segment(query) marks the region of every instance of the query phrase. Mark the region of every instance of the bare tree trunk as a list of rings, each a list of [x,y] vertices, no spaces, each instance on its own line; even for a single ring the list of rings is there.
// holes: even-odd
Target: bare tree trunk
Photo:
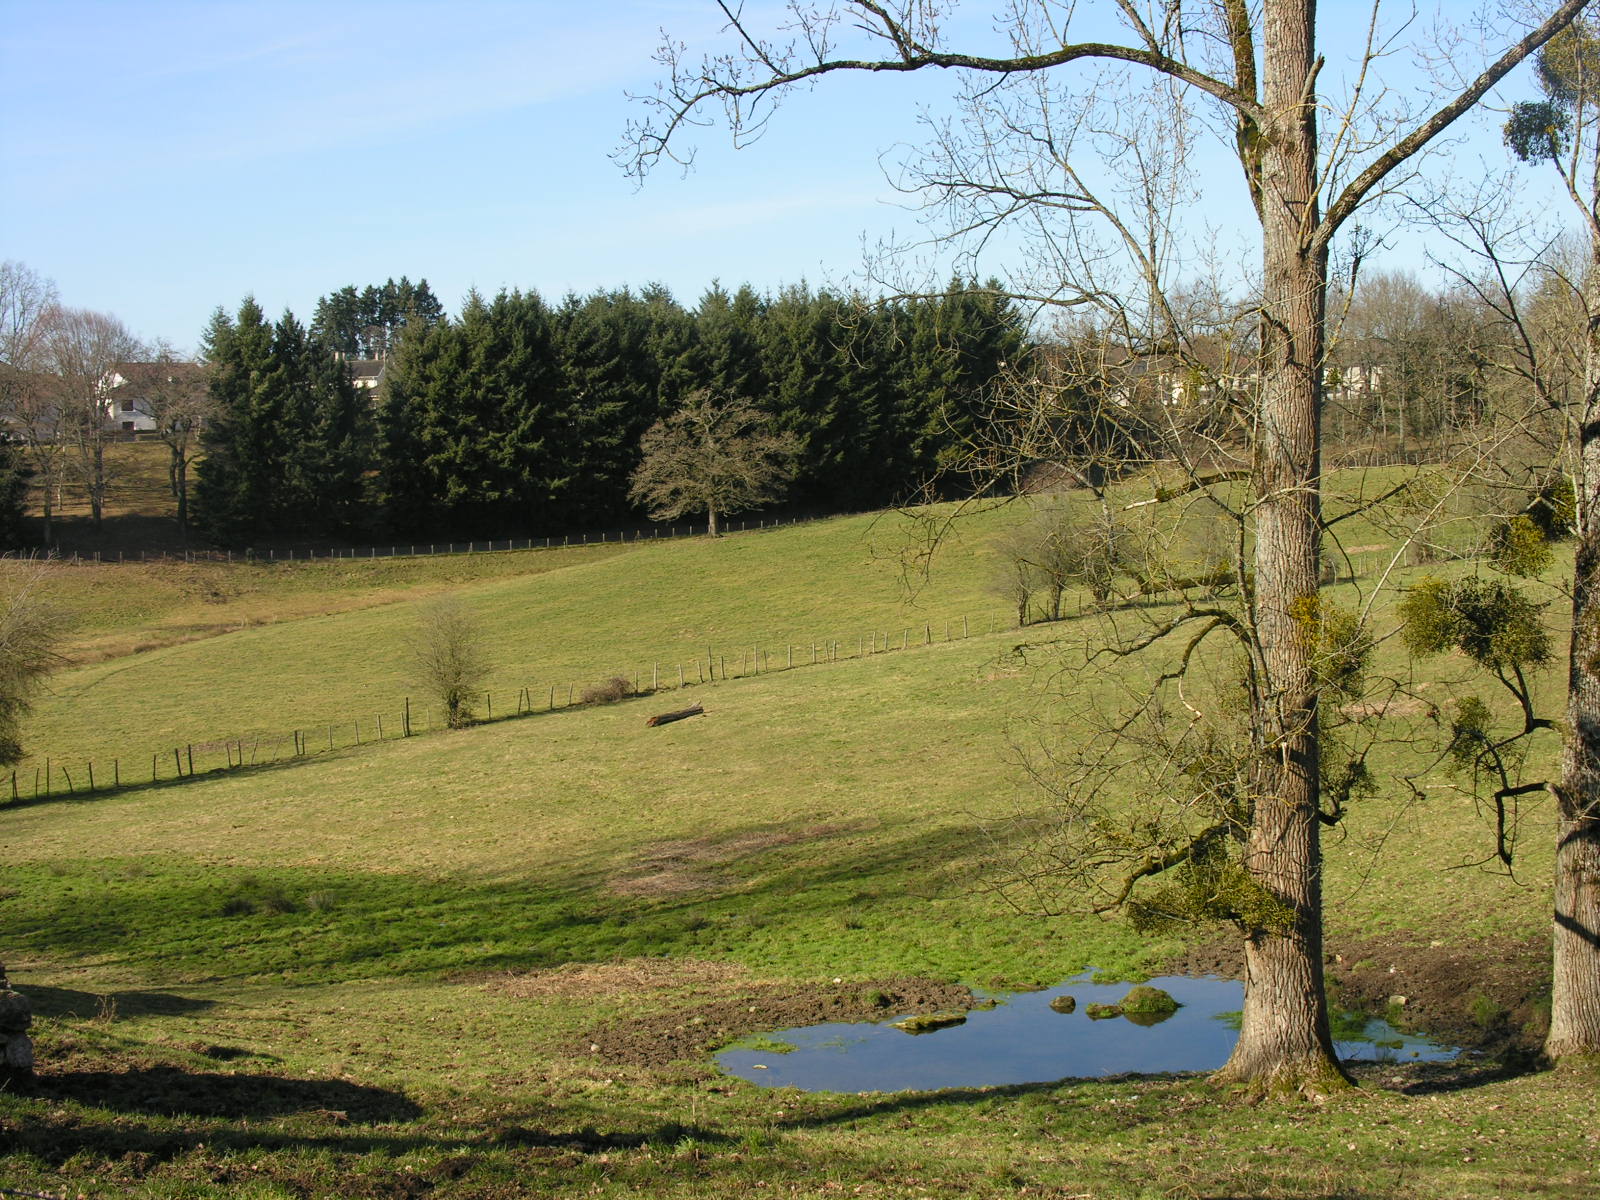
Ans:
[[[107,491],[107,483],[104,460],[103,434],[96,432],[91,435],[94,439],[89,448],[88,493],[90,502],[92,527],[97,533],[101,530],[105,495]]]
[[[1303,2],[1266,5],[1264,99],[1278,126],[1266,133],[1260,162],[1263,241],[1262,389],[1255,452],[1258,503],[1255,552],[1255,619],[1261,654],[1257,723],[1259,765],[1254,773],[1253,810],[1244,863],[1253,880],[1283,906],[1282,924],[1250,931],[1246,941],[1246,979],[1240,1039],[1219,1077],[1268,1089],[1318,1091],[1348,1083],[1334,1056],[1323,989],[1317,699],[1312,667],[1320,537],[1320,401],[1326,279],[1326,256],[1309,248],[1318,221],[1315,101],[1308,85],[1314,74],[1314,3]]]
[[[1558,814],[1554,890],[1552,1008],[1545,1052],[1553,1060],[1600,1055],[1600,273],[1600,241],[1595,241],[1587,280],[1586,388],[1577,471],[1577,544],[1575,553],[1566,732],[1560,786],[1555,789]]]
[[[718,513],[715,505],[708,505],[707,511],[708,519],[708,536],[714,538],[719,536],[719,528]]]
[[[188,532],[187,458],[174,449],[171,470],[172,489],[177,503],[176,515],[180,534],[186,539]]]

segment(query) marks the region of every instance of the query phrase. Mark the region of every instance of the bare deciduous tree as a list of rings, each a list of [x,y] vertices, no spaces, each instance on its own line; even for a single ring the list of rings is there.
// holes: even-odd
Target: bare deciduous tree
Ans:
[[[177,505],[177,518],[181,534],[188,536],[188,473],[199,444],[199,435],[214,409],[205,365],[183,360],[167,342],[158,339],[146,361],[128,364],[122,371],[124,385],[154,423],[156,433],[168,448],[169,489]]]
[[[630,497],[646,507],[652,519],[669,520],[693,513],[706,513],[710,537],[718,536],[722,517],[778,498],[792,477],[798,443],[793,434],[771,431],[770,416],[745,399],[719,399],[706,389],[693,392],[677,412],[654,424],[641,439],[642,459],[631,480]]]
[[[1457,649],[1498,680],[1516,715],[1507,725],[1475,696],[1458,702],[1449,750],[1492,797],[1496,819],[1496,855],[1509,866],[1516,846],[1517,803],[1532,792],[1549,791],[1556,805],[1551,1020],[1544,1051],[1552,1061],[1600,1058],[1600,25],[1589,15],[1550,41],[1537,60],[1543,99],[1515,104],[1505,128],[1506,142],[1522,162],[1553,167],[1579,216],[1581,237],[1549,240],[1508,219],[1499,205],[1479,203],[1454,216],[1461,243],[1479,256],[1483,274],[1461,277],[1508,335],[1502,367],[1522,385],[1529,405],[1515,433],[1489,465],[1512,485],[1529,488],[1527,502],[1498,526],[1485,556],[1507,576],[1532,576],[1550,565],[1549,535],[1570,532],[1576,543],[1569,589],[1571,630],[1566,656],[1565,720],[1558,723],[1539,710],[1527,675],[1554,657],[1537,603],[1505,581],[1430,581],[1410,599],[1415,650]],[[1557,731],[1563,745],[1555,778],[1527,769],[1529,743]]]
[[[420,609],[414,634],[413,659],[418,681],[441,704],[448,728],[462,728],[472,721],[476,701],[492,668],[481,628],[461,602],[452,597],[444,597]]]
[[[1246,988],[1240,1038],[1220,1078],[1275,1091],[1318,1091],[1348,1083],[1333,1053],[1323,986],[1320,826],[1338,818],[1341,784],[1325,788],[1321,699],[1355,644],[1322,609],[1317,593],[1324,531],[1321,426],[1329,263],[1335,237],[1368,201],[1399,184],[1404,168],[1514,67],[1573,19],[1587,0],[1564,0],[1540,23],[1448,84],[1418,113],[1387,108],[1382,65],[1393,49],[1375,11],[1364,55],[1333,104],[1318,92],[1323,69],[1313,0],[1115,6],[1127,42],[1073,38],[1082,7],[1054,0],[1016,0],[990,42],[955,48],[946,38],[964,27],[921,0],[843,0],[817,7],[796,0],[779,37],[762,37],[742,6],[721,2],[734,47],[692,62],[674,42],[661,52],[669,77],[654,100],[654,120],[632,131],[632,165],[640,172],[667,156],[708,107],[720,106],[737,139],[758,132],[783,93],[840,72],[956,72],[961,90],[960,118],[934,126],[925,157],[906,177],[956,229],[980,240],[1015,222],[1028,230],[1037,267],[1032,294],[1050,302],[1099,305],[1121,320],[1136,361],[1182,351],[1186,332],[1172,282],[1184,265],[1168,214],[1196,181],[1188,152],[1193,132],[1210,125],[1232,145],[1259,228],[1260,258],[1244,387],[1211,368],[1209,382],[1231,430],[1211,432],[1216,454],[1188,452],[1160,491],[1170,500],[1205,492],[1240,518],[1239,606],[1192,603],[1121,650],[1181,645],[1180,662],[1194,662],[1215,636],[1231,644],[1248,701],[1241,740],[1178,778],[1212,780],[1222,822],[1168,822],[1156,842],[1126,861],[1127,894],[1161,876],[1189,872],[1202,891],[1215,854],[1222,849],[1237,902],[1223,908],[1245,938]],[[1200,388],[1208,382],[1205,356],[1187,354]],[[1097,63],[1110,69],[1085,87],[1068,86]],[[1325,141],[1318,126],[1329,108],[1335,115]]]
[[[44,543],[51,541],[51,524],[63,461],[64,447],[56,435],[59,413],[43,360],[47,314],[58,307],[55,285],[20,262],[8,260],[0,264],[0,417],[7,422],[10,432],[23,444],[34,481],[43,491]]]
[[[117,318],[104,313],[57,306],[45,315],[44,362],[52,377],[57,418],[56,437],[68,444],[76,457],[76,471],[89,499],[93,527],[100,530],[110,477],[105,451],[111,439],[110,396],[118,368],[142,357],[142,346]]]
[[[4,564],[0,592],[0,767],[14,766],[23,756],[21,727],[44,683],[45,677],[62,662],[57,650],[65,625],[63,613],[44,598],[42,569],[32,563],[9,561]]]

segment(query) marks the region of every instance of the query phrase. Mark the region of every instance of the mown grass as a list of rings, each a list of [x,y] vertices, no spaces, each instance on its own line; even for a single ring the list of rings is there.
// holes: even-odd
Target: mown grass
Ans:
[[[1053,692],[1072,694],[1085,619],[690,688],[707,714],[653,730],[642,724],[659,700],[566,710],[169,784],[0,808],[7,858],[0,913],[12,983],[36,997],[43,1073],[36,1097],[0,1091],[0,1186],[52,1193],[165,1197],[652,1195],[1087,1196],[1588,1196],[1594,1187],[1593,1078],[1373,1068],[1359,1094],[1316,1105],[1259,1108],[1199,1080],[1138,1079],[855,1097],[767,1090],[717,1075],[703,1059],[644,1069],[585,1053],[586,1032],[609,1020],[666,1013],[688,1022],[707,995],[735,995],[751,981],[863,980],[906,972],[973,982],[1050,983],[1086,966],[1133,974],[1177,948],[1096,916],[1044,919],[1012,912],[982,885],[989,835],[1042,803],[1014,759]],[[579,665],[607,646],[635,650],[790,637],[822,624],[844,635],[987,598],[988,536],[1016,512],[991,514],[912,609],[869,521],[842,521],[709,544],[648,547],[460,584],[514,662]],[[1445,867],[1481,855],[1485,826],[1467,798],[1440,785],[1415,798],[1393,778],[1420,756],[1398,744],[1383,751],[1384,788],[1327,839],[1330,939],[1385,935],[1399,941],[1541,936],[1548,921],[1548,848],[1531,844],[1519,877]],[[67,680],[80,713],[49,712],[41,725],[93,738],[121,704],[150,705],[151,720],[214,722],[236,696],[271,721],[309,696],[359,696],[389,678],[408,604],[379,606],[267,626],[81,669]],[[647,961],[665,984],[609,985],[551,973],[527,996],[501,986],[508,972]],[[1456,666],[1427,666],[1415,680],[1448,697]],[[394,579],[402,596],[438,589],[438,579]],[[302,661],[325,653],[339,666],[316,673]],[[1386,642],[1383,669],[1410,669]]]

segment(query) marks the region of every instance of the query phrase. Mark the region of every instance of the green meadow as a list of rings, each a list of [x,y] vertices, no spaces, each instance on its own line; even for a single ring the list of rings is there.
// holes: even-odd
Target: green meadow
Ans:
[[[922,533],[898,516],[844,518],[729,537],[427,559],[260,565],[59,566],[45,584],[76,620],[68,657],[26,733],[32,761],[146,764],[132,787],[1,803],[0,952],[13,985],[35,1001],[39,1080],[0,1094],[0,1188],[51,1196],[506,1197],[535,1195],[1569,1197],[1592,1195],[1600,1146],[1592,1079],[1485,1058],[1434,1071],[1400,1065],[1363,1070],[1361,1089],[1319,1105],[1256,1106],[1200,1078],[1160,1076],[917,1093],[830,1094],[764,1089],[717,1073],[696,1023],[806,994],[866,995],[910,979],[998,988],[1049,985],[1086,968],[1134,979],[1185,951],[1179,938],[1141,939],[1112,917],[1019,914],[985,884],[992,840],[1045,805],[1019,760],[1034,741],[1090,735],[1054,724],[1100,618],[1078,615],[1017,630],[995,588],[997,540],[1029,515],[1017,504],[955,521],[925,577],[915,569]],[[1479,868],[1487,826],[1471,798],[1425,769],[1429,751],[1398,736],[1375,753],[1385,785],[1327,838],[1330,948],[1459,948],[1471,963],[1547,937],[1549,856],[1536,803],[1515,876]],[[480,620],[494,661],[494,719],[459,731],[394,737],[405,696],[428,723],[408,662],[420,604],[448,592]],[[224,770],[218,745],[332,726],[337,748]],[[1379,666],[1444,699],[1464,686],[1459,662],[1409,666],[1392,640],[1379,647]],[[1393,559],[1395,545],[1376,527],[1346,534],[1360,581],[1336,585],[1351,598]],[[614,704],[566,706],[565,691],[617,673],[662,690]],[[149,757],[199,747],[195,776],[148,782]],[[651,729],[646,716],[697,701],[705,715]],[[383,714],[386,737],[356,745],[345,729]]]

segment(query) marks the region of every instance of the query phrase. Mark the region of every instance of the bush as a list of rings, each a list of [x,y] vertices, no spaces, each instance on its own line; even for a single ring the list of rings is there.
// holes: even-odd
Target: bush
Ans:
[[[631,682],[623,676],[614,676],[602,682],[585,688],[580,697],[582,703],[613,703],[627,698],[634,691]]]
[[[418,682],[442,705],[448,728],[459,729],[470,723],[473,716],[473,704],[491,670],[482,632],[468,612],[453,597],[445,597],[421,609],[413,636],[412,651]]]

